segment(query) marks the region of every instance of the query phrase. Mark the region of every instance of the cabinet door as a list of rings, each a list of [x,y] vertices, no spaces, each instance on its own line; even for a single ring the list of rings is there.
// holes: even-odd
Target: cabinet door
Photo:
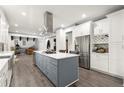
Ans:
[[[109,34],[109,24],[110,22],[108,18],[104,19],[103,18],[102,27],[102,34]]]
[[[122,42],[122,38],[124,35],[124,15],[121,14],[121,15],[112,16],[110,19],[110,38],[109,36],[110,42],[114,43],[112,42]]]
[[[74,37],[77,37],[82,36],[81,25],[77,26],[76,26],[73,32],[74,33]]]
[[[50,58],[49,62],[50,61],[48,64],[48,70],[47,68],[48,72],[48,76],[51,81],[56,85],[57,85],[57,66],[53,64],[52,63],[52,62],[56,62],[56,60]]]
[[[42,55],[38,54],[38,66],[41,70],[41,56]]]
[[[84,23],[82,26],[82,30],[81,28],[82,34],[83,35],[89,35],[90,33],[90,22],[86,22],[88,23]]]
[[[98,69],[99,65],[98,67],[98,58],[94,53],[92,54],[91,55],[91,68],[93,68]]]
[[[43,66],[44,60],[44,58],[41,54],[40,56],[40,60],[39,65],[40,63],[40,68],[43,72],[43,70],[44,64]]]
[[[117,43],[119,44],[110,44],[109,55],[109,72],[116,75],[123,76],[124,76],[124,55],[123,57],[124,53],[124,50],[121,43]]]
[[[100,35],[102,30],[102,24],[101,20],[96,22],[95,21],[94,31],[94,35]]]
[[[85,35],[89,35],[90,33],[90,26],[91,26],[90,22],[86,22],[86,23],[79,25],[75,27],[74,36],[77,37]]]
[[[44,74],[46,74],[47,77],[48,71],[49,59],[49,57],[44,56],[43,66],[43,70]]]
[[[35,58],[36,64],[39,68],[39,54],[35,53]]]
[[[99,68],[101,71],[108,72],[109,61],[108,54],[100,54],[99,59]]]
[[[51,64],[49,66],[49,70],[52,70],[48,72],[49,79],[56,85],[57,85],[57,68]]]
[[[96,69],[99,70],[106,72],[108,72],[109,61],[108,56],[109,55],[105,54],[93,53],[91,57],[91,67]]]

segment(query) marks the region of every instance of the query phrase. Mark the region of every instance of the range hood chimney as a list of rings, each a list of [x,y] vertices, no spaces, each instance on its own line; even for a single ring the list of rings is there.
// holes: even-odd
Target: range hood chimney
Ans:
[[[53,14],[50,12],[46,11],[44,14],[44,24],[47,30],[47,34],[53,33]]]

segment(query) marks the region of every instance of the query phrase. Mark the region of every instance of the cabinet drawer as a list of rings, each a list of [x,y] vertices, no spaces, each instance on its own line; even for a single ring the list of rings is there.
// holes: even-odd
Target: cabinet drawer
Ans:
[[[54,65],[57,66],[57,60],[52,58],[49,58],[49,62]]]
[[[52,73],[48,73],[49,78],[53,83],[53,84],[57,86],[57,74],[55,73],[50,72]]]
[[[49,62],[48,69],[48,74],[47,74],[50,80],[56,85],[57,85],[57,67],[54,65],[50,63]]]

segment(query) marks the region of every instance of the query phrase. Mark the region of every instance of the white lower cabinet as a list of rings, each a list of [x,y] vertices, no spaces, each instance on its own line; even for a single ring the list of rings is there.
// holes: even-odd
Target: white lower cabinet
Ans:
[[[102,53],[104,54],[100,53],[92,53],[91,56],[91,68],[93,68],[101,71],[108,72],[109,61],[108,57],[108,53]]]
[[[8,64],[6,64],[0,72],[0,87],[6,87],[7,85],[7,78],[8,72],[7,74],[8,70]]]
[[[112,43],[114,44],[110,44],[109,53],[109,72],[115,75],[124,76],[124,55],[123,57],[124,53],[124,49],[122,48],[122,44],[120,43],[114,43],[116,44]]]
[[[124,75],[124,56],[121,55],[124,55],[124,50],[122,44],[123,43],[110,43],[109,45],[110,49],[109,47],[109,53],[104,53],[106,54],[102,53],[104,54],[98,53],[92,53],[91,56],[91,68],[92,68],[102,71],[107,72],[111,74],[116,76],[120,76],[123,77]]]

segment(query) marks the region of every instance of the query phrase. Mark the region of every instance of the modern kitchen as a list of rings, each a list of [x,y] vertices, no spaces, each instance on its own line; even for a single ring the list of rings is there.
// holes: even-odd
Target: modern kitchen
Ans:
[[[123,87],[124,85],[124,31],[124,5],[62,5],[0,5],[0,87]]]

